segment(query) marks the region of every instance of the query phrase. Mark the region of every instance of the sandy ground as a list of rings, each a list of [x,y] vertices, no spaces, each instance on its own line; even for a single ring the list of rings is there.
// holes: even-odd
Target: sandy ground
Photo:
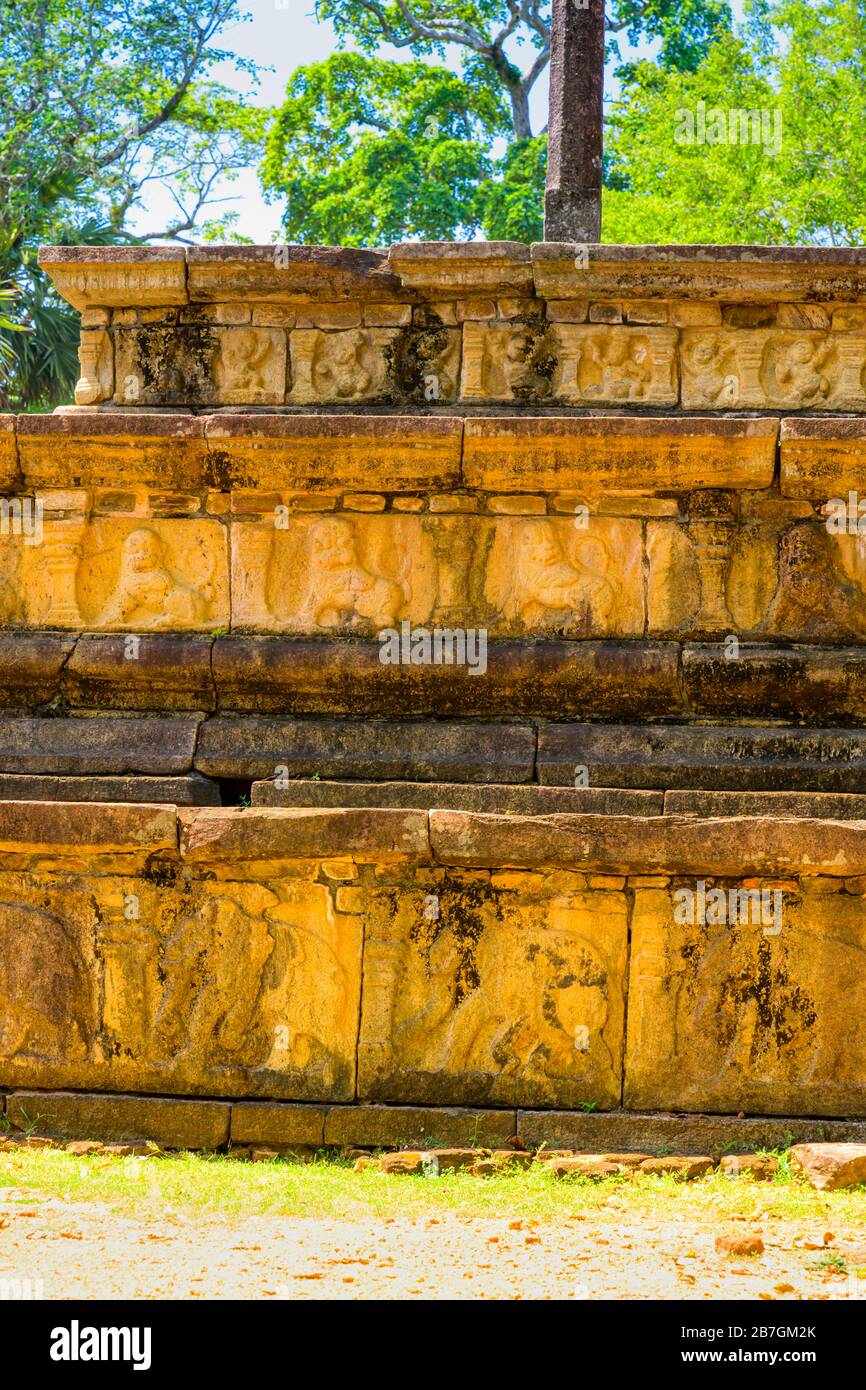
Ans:
[[[20,1189],[0,1189],[0,1278],[41,1279],[45,1298],[450,1299],[722,1298],[734,1299],[865,1298],[866,1254],[863,1231],[817,1229],[813,1220],[734,1220],[723,1223],[625,1218],[620,1226],[614,1204],[598,1217],[539,1223],[447,1215],[416,1220],[372,1217],[349,1220],[191,1213],[165,1210],[158,1216],[129,1218],[102,1202],[75,1202]],[[766,1252],[749,1258],[719,1254],[714,1248],[717,1235],[761,1235]],[[827,1265],[830,1253],[845,1258],[847,1274]]]

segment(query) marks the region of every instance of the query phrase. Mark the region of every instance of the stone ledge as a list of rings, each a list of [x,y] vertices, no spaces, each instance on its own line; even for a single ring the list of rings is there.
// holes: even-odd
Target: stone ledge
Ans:
[[[780,445],[780,485],[782,496],[825,502],[839,496],[847,502],[849,489],[856,492],[863,486],[863,461],[866,448],[866,421],[858,417],[824,419],[810,418],[786,419],[781,422]]]
[[[220,711],[301,715],[370,715],[374,717],[536,717],[651,718],[686,714],[679,683],[679,647],[672,643],[596,641],[489,641],[487,675],[473,678],[464,668],[444,666],[382,666],[379,642],[347,639],[328,641],[270,637],[217,636],[214,640],[212,661]]]
[[[203,489],[208,479],[209,453],[204,436],[206,419],[189,413],[161,414],[143,409],[139,412],[78,412],[18,416],[16,424],[21,471],[26,488],[110,487],[119,490],[132,486],[184,489]]]
[[[792,720],[803,724],[866,723],[866,648],[846,647],[740,645],[738,659],[731,661],[720,644],[685,644],[682,649],[682,687],[686,706],[692,716],[719,718]]]
[[[385,809],[373,810],[352,808],[331,810],[285,809],[204,809],[178,812],[181,829],[181,853],[188,862],[239,861],[270,859],[337,859],[348,854],[355,860],[388,863],[429,862],[428,818],[424,812]]]
[[[166,1148],[211,1151],[225,1146],[229,1139],[231,1105],[222,1101],[143,1097],[134,1095],[64,1092],[14,1091],[6,1097],[6,1113],[11,1123],[20,1128],[28,1128],[35,1123],[40,1132],[68,1139],[99,1139],[104,1142],[149,1141]]]
[[[443,490],[460,486],[463,421],[456,417],[430,417],[387,415],[271,415],[228,414],[209,416],[205,422],[205,435],[211,455],[211,474],[214,485],[305,489],[397,491],[416,488]]]
[[[73,849],[79,854],[84,851],[152,854],[161,851],[177,852],[178,840],[177,817],[174,806],[141,803],[132,805],[64,802],[60,803],[33,801],[0,801],[0,854],[25,855],[44,848],[53,851],[65,848]]]
[[[857,821],[866,821],[866,795],[851,793],[792,791],[699,791],[673,790],[664,794],[664,814],[705,818],[749,817]]]
[[[616,416],[568,417],[548,415],[541,417],[467,419],[464,428],[463,471],[467,487],[521,492],[571,490],[580,498],[601,491],[649,493],[707,488],[768,489],[774,478],[778,421],[685,417]]]
[[[79,310],[95,307],[164,306],[187,304],[187,282],[186,251],[181,247],[90,247],[86,246],[64,247],[43,246],[38,251],[38,265],[50,276],[59,294]]]
[[[123,776],[55,776],[32,774],[0,774],[0,801],[18,801],[157,804],[174,806],[221,805],[219,789],[215,783],[196,773],[181,776],[157,777],[143,775]]]
[[[862,248],[806,248],[782,246],[663,245],[613,245],[558,243],[533,243],[531,253],[536,294],[557,299],[597,297],[602,298],[727,300],[736,304],[765,301],[788,302],[855,301],[866,296],[866,251]]]
[[[403,287],[399,277],[390,273],[388,252],[372,249],[272,244],[268,245],[226,245],[189,247],[186,252],[189,298],[192,303],[240,302],[245,303],[306,303],[319,301],[357,299],[373,302],[401,297]]]
[[[537,771],[540,784],[573,786],[576,766],[588,769],[589,785],[664,790],[698,788],[713,791],[808,791],[866,792],[866,733],[852,730],[674,725],[635,726],[587,724],[550,724],[539,729]]]
[[[510,817],[446,810],[432,810],[429,814],[430,842],[434,859],[439,864],[493,868],[592,867],[601,873],[665,874],[742,877],[756,875],[852,877],[866,873],[866,824],[821,820],[773,820],[738,817],[695,820],[685,816],[637,817],[595,817],[584,815],[552,815],[544,817]]]
[[[536,741],[534,729],[526,725],[481,723],[387,723],[380,721],[296,721],[272,719],[216,718],[206,722],[200,732],[194,765],[206,775],[242,779],[273,778],[277,766],[284,768],[283,777],[353,777],[363,779],[431,781],[524,783],[532,781]]]
[[[212,639],[207,635],[144,633],[138,637],[135,659],[128,658],[127,637],[120,634],[81,634],[62,672],[61,685],[64,697],[73,706],[102,708],[108,703],[113,709],[208,712],[216,707],[216,695],[211,668]]]
[[[622,1111],[593,1114],[570,1111],[518,1110],[516,1131],[530,1147],[544,1144],[549,1148],[572,1148],[589,1152],[653,1152],[663,1149],[679,1154],[720,1154],[735,1150],[746,1151],[783,1147],[792,1142],[866,1142],[866,1121],[822,1119],[763,1117],[740,1118],[729,1115],[679,1115]]]
[[[533,287],[533,273],[528,245],[503,241],[462,243],[448,242],[413,242],[391,246],[388,255],[389,262],[406,288],[420,290],[446,298],[455,295],[502,293],[507,295],[532,293]]]
[[[658,792],[609,789],[502,784],[498,785],[464,785],[457,783],[315,781],[292,781],[285,787],[277,787],[272,780],[253,782],[251,799],[253,806],[340,807],[361,806],[402,808],[426,810],[444,808],[504,814],[545,815],[560,812],[607,815],[660,815],[663,811],[663,794]]]
[[[0,719],[0,772],[82,775],[117,775],[137,773],[156,775],[175,775],[191,771],[199,720],[191,718],[127,718],[104,715],[97,718],[79,717],[32,718],[22,717]]]

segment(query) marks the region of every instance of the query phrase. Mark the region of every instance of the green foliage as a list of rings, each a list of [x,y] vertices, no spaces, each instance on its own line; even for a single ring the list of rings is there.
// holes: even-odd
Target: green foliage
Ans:
[[[547,136],[538,136],[533,139],[513,143],[496,167],[495,175],[480,186],[478,194],[479,220],[489,240],[509,240],[528,243],[543,240],[543,204],[547,157]]]
[[[605,240],[615,242],[702,242],[824,244],[862,243],[866,228],[866,150],[861,134],[866,120],[866,8],[861,0],[770,0],[754,7],[751,24],[741,36],[720,38],[694,73],[665,72],[648,63],[634,69],[612,114],[608,151],[613,187],[605,192],[603,228]],[[695,113],[701,100],[708,111],[739,109],[766,113],[768,143],[679,143],[676,136],[684,111]]]
[[[413,236],[436,240],[483,233],[489,238],[536,240],[542,235],[546,137],[531,130],[530,94],[549,61],[551,0],[317,0],[316,15],[332,23],[340,39],[356,46],[295,73],[269,136],[262,177],[268,197],[288,200],[282,224],[290,241],[381,245]],[[658,39],[663,70],[696,67],[711,48],[714,35],[731,27],[727,0],[608,0],[609,59],[621,65],[620,42]],[[407,55],[400,61],[380,56],[385,44]],[[440,65],[457,54],[459,72]]]
[[[419,62],[395,63],[361,54],[337,53],[325,62],[296,70],[286,100],[268,135],[262,178],[267,193],[288,195],[283,227],[289,240],[350,245],[391,242],[418,235],[438,239],[451,237],[457,228],[466,236],[477,229],[475,198],[477,184],[490,173],[489,145],[506,127],[505,105],[484,89],[473,91],[454,74]]]
[[[74,379],[78,318],[56,298],[34,262],[39,243],[95,242],[182,238],[194,234],[211,199],[215,183],[260,157],[262,114],[247,109],[211,75],[216,64],[230,62],[252,74],[255,67],[214,45],[219,29],[240,17],[234,0],[79,0],[0,0],[0,282],[16,289],[9,318],[23,333],[0,323],[0,391],[5,407],[43,408],[69,396]],[[177,210],[164,226],[148,227],[139,239],[130,236],[126,223],[155,183],[169,186]]]

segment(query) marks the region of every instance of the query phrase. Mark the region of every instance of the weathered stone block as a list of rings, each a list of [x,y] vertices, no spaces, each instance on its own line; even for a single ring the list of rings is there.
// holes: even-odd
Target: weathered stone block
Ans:
[[[198,723],[194,718],[126,718],[107,716],[98,718],[12,718],[0,720],[0,772],[47,773],[62,775],[118,775],[132,773],[172,775],[191,771]]]
[[[210,661],[212,640],[205,636],[150,633],[134,637],[107,634],[81,635],[62,673],[62,685],[65,698],[74,706],[139,710],[189,710],[206,711],[215,707],[215,694]]]
[[[529,715],[553,719],[576,717],[637,719],[685,713],[678,673],[679,648],[671,643],[568,641],[493,641],[488,644],[486,678],[469,676],[467,666],[385,666],[380,662],[380,643],[360,640],[305,641],[284,637],[215,637],[213,649],[213,671],[221,710],[289,715],[369,715],[373,717],[517,717]]]
[[[195,773],[184,776],[168,777],[134,776],[127,777],[113,776],[63,776],[59,777],[31,774],[0,774],[0,800],[7,801],[146,803],[156,803],[176,806],[221,805],[219,789],[215,783]]]
[[[440,489],[459,486],[462,421],[450,418],[408,419],[392,416],[252,416],[227,414],[212,417],[205,423],[213,483],[223,486],[304,490],[364,490],[374,486],[386,491],[411,489],[416,487]]]
[[[231,1122],[231,1139],[233,1144],[261,1144],[281,1147],[297,1145],[321,1147],[324,1140],[324,1121],[328,1112],[326,1108],[307,1105],[281,1104],[262,1102],[237,1102],[232,1105]]]
[[[829,792],[674,790],[664,793],[664,814],[709,817],[746,816],[827,819],[849,821],[866,820],[866,795]]]
[[[806,789],[832,791],[866,791],[866,735],[857,731],[830,730],[669,726],[620,726],[552,724],[540,729],[537,762],[539,781],[546,784],[573,785],[576,768],[586,768],[589,786],[672,788],[704,788],[711,791],[758,791]]]
[[[96,307],[109,307],[181,305],[187,303],[185,251],[184,247],[107,247],[40,247],[38,262],[51,278],[61,296],[80,310]]]
[[[0,633],[0,704],[5,709],[38,707],[50,701],[59,692],[62,672],[64,665],[75,646],[76,638],[71,635],[17,632],[13,633]]]
[[[268,780],[253,782],[251,798],[254,806],[317,806],[322,807],[359,806],[428,809],[442,807],[501,814],[541,815],[564,812],[612,815],[660,815],[664,807],[661,793],[600,788],[554,787],[530,785],[469,785],[457,783],[399,781],[367,782],[298,780],[284,786]]]
[[[490,491],[575,490],[577,500],[592,503],[599,494],[689,490],[705,487],[762,489],[770,486],[773,477],[778,426],[776,421],[606,416],[588,418],[547,416],[541,417],[467,420],[465,427],[464,468],[467,485]]]
[[[866,935],[863,900],[838,893],[810,896],[807,904],[798,890],[783,892],[779,924],[748,921],[720,926],[679,921],[674,890],[637,890],[632,922],[627,1053],[624,1104],[639,1109],[747,1111],[772,1114],[830,1115],[866,1113],[865,1056],[859,1021],[866,999],[866,979],[860,966]],[[743,882],[721,885],[727,903],[729,887],[741,889]]]
[[[545,892],[529,875],[522,886],[495,888],[481,875],[444,875],[427,889],[406,884],[401,893],[369,891],[365,916],[365,988],[359,1049],[359,1095],[368,1099],[426,1103],[569,1104],[592,1101],[601,1106],[618,1105],[624,1005],[622,986],[627,936],[627,910],[624,893]]]
[[[520,1110],[518,1114],[517,1131],[528,1145],[567,1148],[597,1153],[612,1149],[634,1152],[661,1151],[683,1154],[716,1154],[728,1152],[732,1145],[753,1149],[786,1147],[793,1138],[801,1142],[828,1139],[863,1141],[866,1136],[866,1121],[817,1120],[794,1117],[782,1119],[699,1114],[679,1115],[619,1111],[614,1113],[587,1113],[551,1110],[537,1111]]]
[[[745,874],[789,878],[803,873],[826,876],[832,888],[836,880],[866,873],[866,844],[860,824],[812,820],[789,821],[743,817],[703,821],[669,815],[643,818],[556,814],[542,817],[498,816],[434,808],[429,814],[430,845],[436,863],[463,867],[496,868],[503,864],[526,869],[554,868],[591,869],[594,875],[675,874],[735,877]]]
[[[373,812],[356,809],[241,811],[225,808],[218,811],[201,810],[181,816],[183,856],[191,862],[298,859],[334,858],[346,853],[350,845],[353,860],[393,863],[402,861],[421,862],[430,860],[426,814],[419,812],[383,809]]]
[[[857,492],[862,485],[864,449],[866,445],[866,422],[858,418],[842,419],[823,419],[799,418],[782,421],[780,447],[781,466],[780,489],[784,497],[807,498],[823,503],[832,498],[842,498],[847,504],[849,491]],[[856,526],[860,518],[855,506],[853,521]]]
[[[204,437],[204,419],[187,414],[156,414],[144,410],[119,413],[77,412],[19,416],[17,420],[18,445],[25,488],[36,489],[62,487],[156,488],[198,490],[206,482],[208,453]]]
[[[219,1101],[154,1098],[117,1094],[110,1095],[33,1091],[18,1091],[7,1097],[7,1114],[12,1124],[26,1129],[36,1124],[38,1131],[69,1139],[97,1137],[104,1142],[149,1141],[167,1149],[190,1150],[213,1150],[223,1146],[229,1139],[230,1105]]]
[[[216,718],[202,726],[194,765],[210,776],[250,779],[279,776],[286,778],[307,777],[410,778],[416,781],[432,780],[462,782],[528,782],[532,779],[535,750],[535,731],[529,727],[513,724],[391,724],[383,722],[326,722]]]
[[[691,711],[698,716],[795,720],[802,723],[825,724],[829,720],[859,724],[866,722],[866,649],[843,647],[831,649],[808,645],[783,647],[741,645],[735,661],[723,645],[685,645],[682,654],[683,689]]]
[[[310,302],[352,300],[392,302],[402,291],[400,279],[389,271],[387,252],[368,249],[286,245],[213,245],[188,247],[186,252],[190,299],[196,303],[231,302],[300,305],[309,308]]]
[[[175,890],[176,866],[170,858],[141,872],[0,872],[4,908],[0,918],[0,972],[4,1017],[0,1085],[208,1095],[280,1097],[301,1100],[350,1100],[355,1094],[355,1059],[361,975],[361,918],[335,912],[330,888],[307,877],[269,873],[266,884],[244,876],[224,882],[197,880]],[[143,807],[49,807],[54,816],[99,814],[143,819]],[[19,807],[18,841],[33,839]],[[148,815],[174,818],[173,813],[146,808]],[[9,838],[0,824],[0,846],[8,850]],[[10,803],[0,803],[0,822],[4,821]]]
[[[445,1145],[467,1144],[476,1147],[492,1148],[504,1144],[515,1132],[515,1110],[366,1105],[330,1107],[325,1118],[324,1139],[326,1147],[345,1147],[390,1148],[416,1145],[425,1149],[435,1149]]]

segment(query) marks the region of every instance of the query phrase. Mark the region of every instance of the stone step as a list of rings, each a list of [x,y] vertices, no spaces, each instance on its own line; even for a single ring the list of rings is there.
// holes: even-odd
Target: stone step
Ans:
[[[657,816],[663,813],[663,796],[659,792],[592,788],[587,789],[530,785],[470,785],[438,782],[424,783],[413,781],[355,782],[324,780],[302,780],[279,786],[269,780],[253,782],[251,801],[253,806],[292,807],[403,807],[411,809],[433,809],[439,807],[498,814],[543,815],[560,812],[628,816]]]
[[[81,802],[125,802],[173,805],[177,806],[220,805],[220,790],[216,783],[194,772],[179,776],[55,776],[35,774],[0,774],[0,801]]]
[[[667,725],[647,726],[587,724],[549,724],[539,729],[537,776],[542,784],[574,785],[576,772],[584,771],[589,786],[746,791],[798,790],[866,792],[866,730]]]

